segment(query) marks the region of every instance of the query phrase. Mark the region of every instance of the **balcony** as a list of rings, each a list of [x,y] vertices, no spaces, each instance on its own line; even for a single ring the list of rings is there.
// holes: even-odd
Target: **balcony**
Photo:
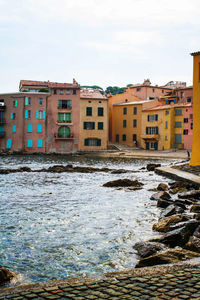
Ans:
[[[0,102],[0,110],[2,111],[3,109],[3,112],[6,108],[6,105],[4,103]]]
[[[5,118],[0,118],[0,124],[5,124],[6,123]]]
[[[59,109],[63,109],[62,110],[64,109],[67,110],[71,110],[72,108],[72,106],[64,105],[56,107]]]
[[[5,132],[1,131],[0,132],[0,138],[4,138],[5,136]]]
[[[74,138],[73,134],[67,135],[66,136],[56,133],[58,134],[54,134],[55,139],[64,140],[73,140]]]
[[[144,139],[157,140],[158,142],[159,138],[159,135],[157,134],[145,134],[140,136],[142,137],[140,138]]]

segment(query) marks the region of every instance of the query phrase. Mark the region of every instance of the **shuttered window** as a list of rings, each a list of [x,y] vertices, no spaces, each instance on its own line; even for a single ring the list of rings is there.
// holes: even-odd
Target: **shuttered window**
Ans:
[[[71,113],[58,113],[58,122],[71,122]]]
[[[28,124],[28,128],[27,132],[30,133],[32,133],[32,124]]]
[[[32,139],[28,139],[27,142],[27,147],[30,148],[31,148],[33,143],[32,144]]]
[[[13,125],[12,130],[13,133],[16,133],[16,125]]]
[[[37,124],[37,131],[38,133],[42,133],[42,124]]]
[[[42,148],[43,146],[43,140],[42,139],[38,139],[38,140],[37,144],[38,148]]]
[[[103,130],[103,122],[98,122],[98,130]]]
[[[7,149],[11,149],[12,145],[12,140],[11,139],[7,139],[6,146]]]

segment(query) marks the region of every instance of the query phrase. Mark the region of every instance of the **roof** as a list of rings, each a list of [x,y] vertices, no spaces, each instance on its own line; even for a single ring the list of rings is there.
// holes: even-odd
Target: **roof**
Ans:
[[[0,93],[0,97],[5,95],[6,97],[6,95],[15,96],[15,95],[19,96],[23,96],[28,95],[28,96],[33,95],[49,95],[49,92],[11,92],[9,93]]]
[[[191,53],[192,56],[195,56],[200,55],[200,51],[196,52]]]
[[[193,105],[190,103],[184,104],[184,103],[182,104],[166,105],[161,105],[150,108],[143,109],[143,111],[151,111],[158,110],[169,109],[173,107],[177,108],[180,107],[188,107]]]
[[[128,102],[124,102],[116,104],[113,104],[113,106],[119,106],[130,105],[134,105],[148,103],[154,101],[152,100],[139,100],[141,101]]]
[[[80,87],[76,81],[74,80],[73,79],[73,83],[62,83],[46,81],[39,81],[25,80],[21,80],[20,83],[20,87],[25,86],[37,87],[42,87],[59,88],[78,88]]]
[[[81,90],[80,94],[80,98],[83,99],[93,99],[104,100],[108,100],[106,96],[105,98],[105,95],[102,95],[99,90],[91,90],[83,89],[85,90]]]
[[[142,88],[140,87],[155,88],[162,89],[165,90],[163,89],[168,90],[172,90],[172,87],[159,86],[155,86],[142,84],[136,84],[129,87],[130,88]]]

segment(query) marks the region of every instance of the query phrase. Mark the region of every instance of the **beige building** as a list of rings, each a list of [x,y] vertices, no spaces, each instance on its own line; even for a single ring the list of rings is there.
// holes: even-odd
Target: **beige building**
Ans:
[[[80,135],[79,144],[79,151],[89,151],[106,150],[108,146],[108,99],[97,90],[82,89],[80,96],[80,128],[79,137]]]

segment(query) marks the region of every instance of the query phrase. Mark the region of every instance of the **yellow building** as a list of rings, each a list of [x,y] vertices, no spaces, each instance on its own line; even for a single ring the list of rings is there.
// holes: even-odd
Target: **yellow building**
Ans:
[[[200,52],[196,52],[191,54],[193,57],[193,134],[192,149],[192,153],[190,163],[191,166],[195,166],[200,165],[200,102],[199,101],[200,97]]]
[[[88,90],[86,89],[81,91],[80,98],[80,118],[79,141],[79,151],[89,151],[106,150],[108,146],[108,99],[97,90]]]

